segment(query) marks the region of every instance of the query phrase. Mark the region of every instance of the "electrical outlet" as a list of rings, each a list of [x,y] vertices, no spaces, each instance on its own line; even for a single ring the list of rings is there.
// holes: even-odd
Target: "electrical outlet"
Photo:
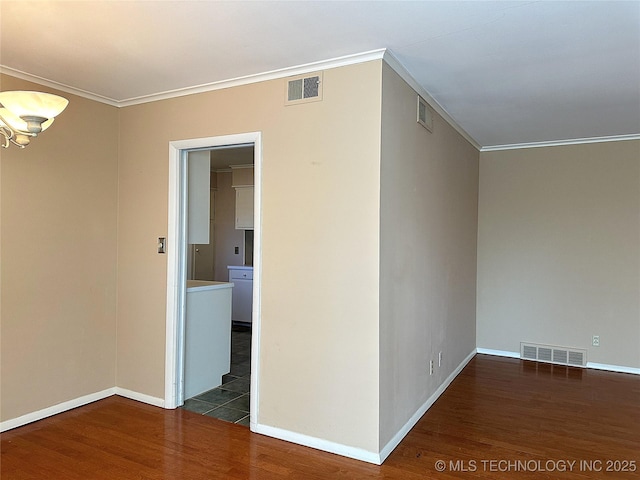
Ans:
[[[432,359],[430,362],[430,375],[433,375],[434,371],[434,362]]]
[[[592,346],[599,347],[600,345],[600,339],[599,335],[594,335],[592,338]]]
[[[438,367],[441,367],[442,361],[442,351],[440,351],[438,355]]]

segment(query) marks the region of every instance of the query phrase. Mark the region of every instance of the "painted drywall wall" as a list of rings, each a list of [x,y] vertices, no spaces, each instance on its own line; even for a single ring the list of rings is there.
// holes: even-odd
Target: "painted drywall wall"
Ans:
[[[227,266],[231,265],[243,265],[244,231],[235,229],[235,190],[231,185],[232,174],[230,172],[218,172],[218,187],[216,193],[215,212],[216,210],[215,235],[215,253],[216,257],[215,266],[215,280],[220,281],[229,281]],[[235,255],[235,247],[239,247],[239,253]]]
[[[166,257],[155,252],[156,237],[167,234],[168,170],[168,143],[174,140],[261,131],[263,148],[262,247],[261,374],[258,423],[374,452],[378,451],[378,265],[381,60],[324,71],[322,101],[284,107],[285,78],[121,109],[119,180],[118,262],[118,341],[117,386],[156,397],[164,396]]]
[[[639,368],[640,364],[640,141],[613,142],[481,153],[478,252],[478,347],[519,353],[521,341],[582,348],[586,348],[588,362]],[[591,347],[593,335],[600,335],[600,347]]]
[[[479,152],[440,117],[434,113],[433,134],[416,122],[417,93],[385,63],[383,70],[382,113],[380,243],[380,449],[384,447],[446,379],[475,348],[476,235],[477,229],[477,192]],[[435,374],[429,375],[429,360],[435,360]],[[437,365],[439,351],[443,354],[441,367]]]
[[[13,147],[0,150],[1,187],[1,257],[0,264],[1,320],[1,416],[2,422],[115,386],[116,306],[116,225],[118,133],[118,113],[116,108],[33,84],[8,76],[1,76],[2,90],[39,90],[62,95],[70,100],[69,105],[50,128],[24,149]]]

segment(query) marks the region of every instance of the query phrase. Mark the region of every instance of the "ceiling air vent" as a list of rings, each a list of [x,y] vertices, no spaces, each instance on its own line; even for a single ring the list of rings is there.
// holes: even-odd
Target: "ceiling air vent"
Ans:
[[[572,366],[586,367],[586,350],[582,349],[525,343],[521,343],[521,358],[529,360]]]
[[[322,72],[316,72],[318,73],[306,74],[288,78],[286,84],[285,99],[285,105],[289,105],[323,100],[322,99]]]
[[[430,132],[434,131],[433,130],[433,114],[430,108],[425,100],[419,96],[417,98],[417,122],[425,128]]]

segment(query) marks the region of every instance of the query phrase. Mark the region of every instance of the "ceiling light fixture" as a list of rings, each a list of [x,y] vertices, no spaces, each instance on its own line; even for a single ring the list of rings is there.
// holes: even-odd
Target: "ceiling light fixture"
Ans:
[[[2,148],[8,148],[11,143],[22,149],[30,143],[31,137],[35,137],[50,126],[53,122],[55,117],[61,113],[69,103],[67,99],[53,94],[31,91],[6,91],[0,93],[0,134],[3,138]]]

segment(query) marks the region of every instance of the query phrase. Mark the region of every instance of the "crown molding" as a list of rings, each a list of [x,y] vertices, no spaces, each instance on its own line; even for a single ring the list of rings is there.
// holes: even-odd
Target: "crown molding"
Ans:
[[[423,98],[429,105],[435,111],[448,123],[464,138],[480,152],[482,148],[479,143],[464,130],[446,110],[443,106],[438,103],[412,76],[407,69],[389,50],[385,50],[384,55],[384,61]]]
[[[422,97],[429,105],[435,111],[475,148],[482,152],[584,144],[631,140],[640,140],[640,133],[634,134],[523,143],[482,146],[461,127],[455,120],[412,76],[403,64],[386,47],[361,53],[343,56],[245,76],[142,96],[119,100],[100,95],[15,69],[0,64],[0,73],[34,83],[52,88],[74,95],[116,107],[124,107],[228,88],[282,78],[382,59]]]
[[[28,81],[53,88],[75,95],[117,107],[124,107],[212,91],[287,77],[322,70],[340,67],[382,59],[387,49],[378,49],[361,53],[343,56],[255,74],[214,82],[142,96],[119,100],[99,95],[11,68],[0,64],[0,73],[19,78]]]
[[[512,144],[489,146],[481,147],[480,152],[487,152],[520,149],[548,147],[559,146],[576,145],[611,142],[634,140],[640,140],[640,134],[630,134],[626,135],[619,135],[572,139],[548,141]]]
[[[129,106],[183,96],[228,88],[298,75],[323,70],[362,63],[383,58],[385,48],[334,58],[255,74],[200,85],[186,88],[173,90],[150,95],[126,99],[119,102],[119,106]]]
[[[2,65],[0,65],[0,73],[34,83],[52,88],[74,95],[102,103],[117,107],[120,106],[118,101],[114,99],[99,95],[44,78]]]

